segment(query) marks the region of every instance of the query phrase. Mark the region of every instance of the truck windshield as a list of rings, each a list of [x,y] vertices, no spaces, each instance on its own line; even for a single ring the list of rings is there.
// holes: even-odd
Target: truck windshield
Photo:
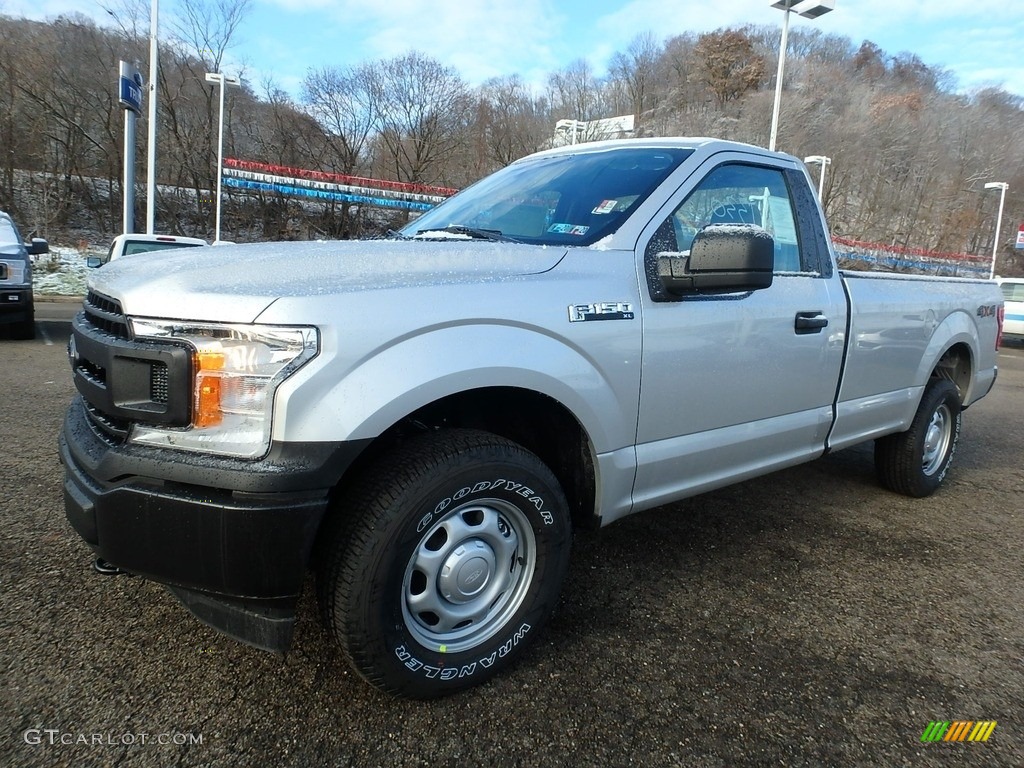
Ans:
[[[535,244],[556,245],[590,245],[616,231],[631,211],[645,199],[692,153],[692,149],[642,147],[587,151],[584,144],[579,154],[540,157],[511,165],[478,182],[406,226],[401,233],[404,237],[433,238],[449,237],[499,239]]]
[[[12,222],[5,217],[0,217],[0,251],[7,253],[16,253],[20,252],[22,246],[20,237]]]
[[[143,241],[139,242],[135,241],[130,241],[125,244],[124,251],[124,255],[133,255],[143,253],[148,253],[154,251],[190,247],[195,247],[199,244],[186,242]]]

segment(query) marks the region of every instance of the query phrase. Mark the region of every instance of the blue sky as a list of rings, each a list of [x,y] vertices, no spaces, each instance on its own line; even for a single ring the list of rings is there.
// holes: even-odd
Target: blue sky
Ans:
[[[517,73],[530,83],[543,83],[547,74],[578,58],[586,58],[601,73],[614,51],[625,50],[634,37],[650,30],[659,40],[688,31],[697,33],[745,23],[781,26],[782,13],[770,7],[769,0],[407,0],[254,0],[224,72],[231,74],[244,64],[246,77],[259,93],[265,79],[296,96],[308,67],[355,65],[364,61],[396,56],[415,48],[458,70],[473,85],[494,76]],[[994,84],[1024,97],[1024,0],[836,0],[836,10],[814,21],[791,16],[793,27],[812,27],[850,37],[855,45],[868,38],[890,54],[909,50],[928,64],[948,68],[957,78],[961,91]],[[86,13],[104,24],[108,17],[96,0],[0,0],[0,13],[42,19],[70,12]],[[173,11],[175,0],[161,0],[161,17]],[[150,0],[137,0],[146,8]]]

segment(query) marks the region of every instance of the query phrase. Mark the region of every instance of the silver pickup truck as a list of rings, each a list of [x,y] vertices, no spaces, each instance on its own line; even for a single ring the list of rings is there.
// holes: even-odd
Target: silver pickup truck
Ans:
[[[575,526],[593,526],[872,440],[881,484],[911,497],[929,495],[943,482],[956,451],[963,409],[988,393],[995,380],[1002,298],[994,282],[840,273],[807,172],[796,158],[734,143],[703,139],[649,139],[576,145],[523,158],[413,221],[390,240],[256,245],[170,252],[160,260],[124,259],[92,273],[83,311],[75,318],[69,352],[77,391],[60,435],[67,517],[108,571],[124,570],[164,583],[200,619],[238,639],[271,650],[289,647],[304,576],[312,568],[323,618],[360,675],[392,694],[429,699],[479,683],[507,666],[535,639],[558,601]]]

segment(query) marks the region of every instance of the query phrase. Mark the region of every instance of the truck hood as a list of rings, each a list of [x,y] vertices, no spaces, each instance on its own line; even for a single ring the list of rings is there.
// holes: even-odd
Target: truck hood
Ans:
[[[281,297],[337,295],[366,290],[444,284],[489,282],[551,270],[565,254],[566,248],[480,241],[411,241],[383,240],[371,241],[292,242],[176,249],[152,252],[116,260],[92,272],[88,288],[119,301],[126,315],[219,322],[252,322],[268,306]]]

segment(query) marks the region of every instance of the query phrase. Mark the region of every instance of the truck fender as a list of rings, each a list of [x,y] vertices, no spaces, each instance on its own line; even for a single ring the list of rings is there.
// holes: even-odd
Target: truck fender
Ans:
[[[575,416],[591,441],[595,454],[632,444],[635,437],[639,383],[639,350],[631,364],[628,354],[619,355],[620,370],[602,370],[600,364],[568,340],[533,328],[502,324],[430,328],[414,335],[401,337],[354,362],[339,354],[322,356],[322,365],[311,365],[284,383],[278,392],[274,429],[274,439],[325,441],[331,442],[375,438],[405,417],[423,407],[453,394],[489,387],[513,387],[543,394],[556,400]]]
[[[970,351],[970,368],[964,378],[953,381],[960,388],[962,403],[971,403],[975,382],[976,366],[979,356],[977,327],[973,318],[966,311],[958,311],[950,314],[936,327],[926,348],[914,378],[915,385],[921,387],[922,392],[942,358],[952,347],[959,345],[965,346]]]

